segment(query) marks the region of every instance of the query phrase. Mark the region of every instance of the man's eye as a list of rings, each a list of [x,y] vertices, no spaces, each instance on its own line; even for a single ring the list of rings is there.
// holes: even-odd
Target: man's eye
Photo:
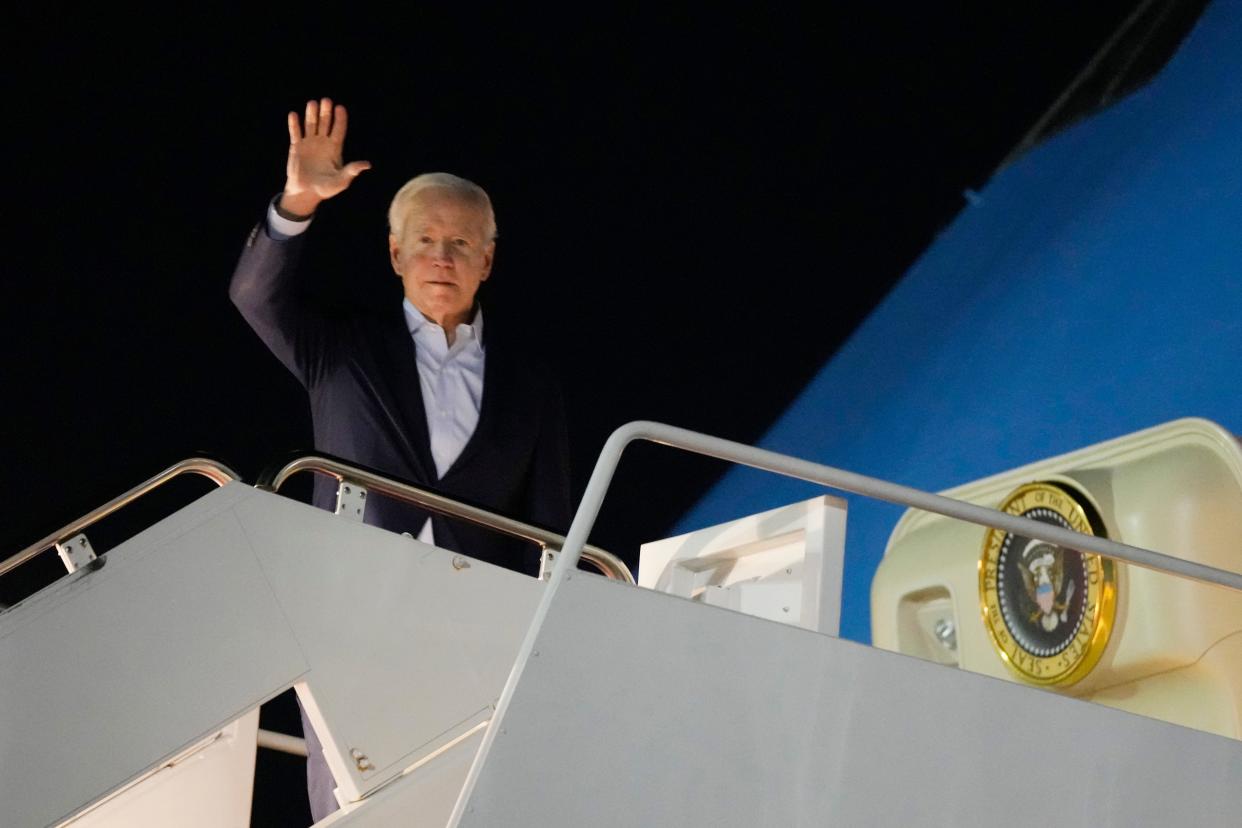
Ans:
[[[419,238],[420,243],[428,244],[432,242],[431,236],[424,235]]]
[[[454,239],[454,244],[460,247],[464,247],[469,245],[468,240],[461,238]]]

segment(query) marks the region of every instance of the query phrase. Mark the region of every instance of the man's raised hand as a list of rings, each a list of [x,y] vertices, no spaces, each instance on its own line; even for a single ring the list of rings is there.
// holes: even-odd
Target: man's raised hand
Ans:
[[[347,128],[347,113],[344,106],[334,104],[326,97],[319,101],[307,101],[303,125],[295,111],[288,114],[288,125],[290,141],[286,183],[279,205],[281,211],[294,216],[310,216],[319,203],[344,191],[359,174],[372,166],[366,160],[342,164],[342,150]]]

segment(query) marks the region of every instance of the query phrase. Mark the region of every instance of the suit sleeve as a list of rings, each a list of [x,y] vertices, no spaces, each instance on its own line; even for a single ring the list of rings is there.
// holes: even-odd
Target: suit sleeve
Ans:
[[[229,296],[246,321],[268,348],[308,390],[323,370],[327,359],[328,327],[327,319],[315,310],[298,285],[296,268],[304,242],[304,235],[282,240],[271,238],[265,221],[255,226],[246,242],[230,283]]]

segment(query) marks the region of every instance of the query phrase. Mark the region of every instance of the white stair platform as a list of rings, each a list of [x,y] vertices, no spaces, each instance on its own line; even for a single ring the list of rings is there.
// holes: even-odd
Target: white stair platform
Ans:
[[[141,796],[171,759],[225,729],[283,690],[295,685],[321,733],[344,808],[323,822],[336,828],[381,825],[533,826],[1006,824],[1237,825],[1242,809],[1242,742],[874,649],[799,628],[576,572],[557,587],[541,625],[531,627],[546,584],[245,486],[230,483],[108,553],[102,568],[79,570],[0,616],[0,824],[22,826],[62,825],[110,797]],[[534,653],[522,663],[518,656],[529,629]],[[187,794],[187,812],[203,806]]]
[[[460,826],[647,825],[775,826],[860,825],[1046,826],[1050,824],[1235,826],[1242,822],[1242,742],[654,592],[624,586],[586,573],[572,573],[558,590],[489,752],[463,810]]]

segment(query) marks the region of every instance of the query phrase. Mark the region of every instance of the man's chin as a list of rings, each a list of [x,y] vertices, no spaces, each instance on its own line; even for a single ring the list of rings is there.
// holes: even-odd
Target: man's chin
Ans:
[[[410,300],[416,309],[426,317],[434,320],[457,316],[467,315],[473,305],[466,305],[462,302],[460,293],[453,291],[446,291],[440,294],[425,292],[419,297],[418,301]]]

